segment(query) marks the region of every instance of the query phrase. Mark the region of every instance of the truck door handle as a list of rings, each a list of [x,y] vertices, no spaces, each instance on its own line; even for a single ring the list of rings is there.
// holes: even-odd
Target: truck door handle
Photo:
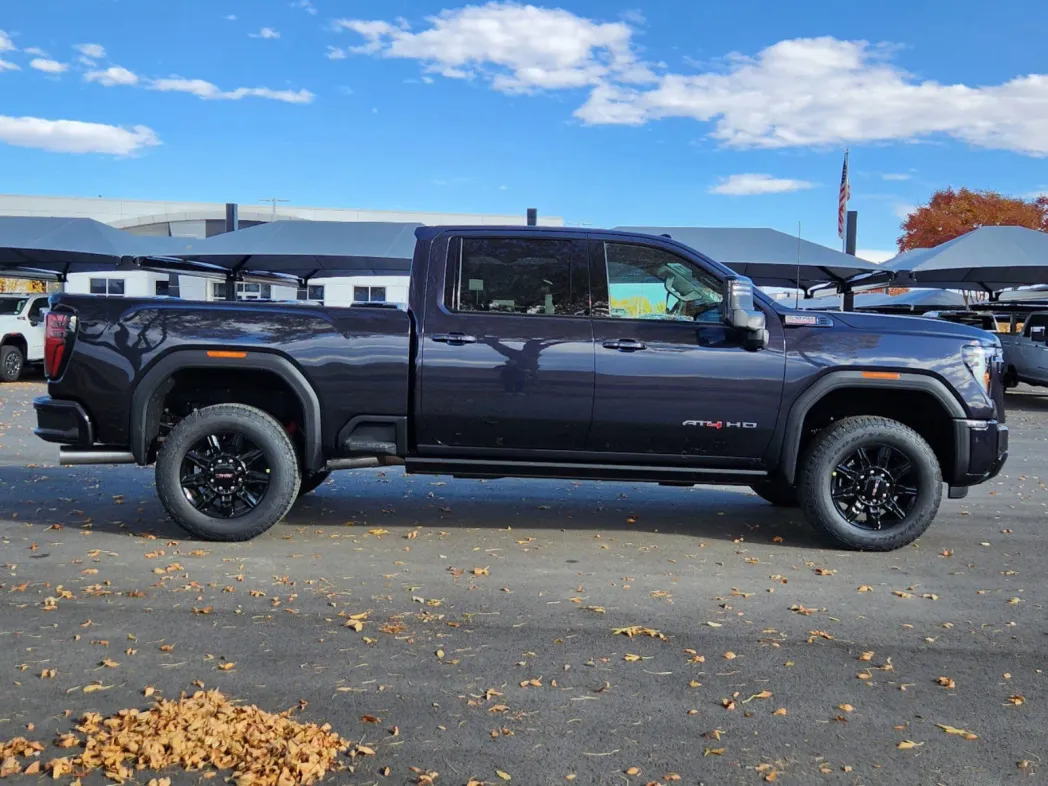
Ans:
[[[622,339],[618,340],[612,340],[604,341],[602,345],[605,348],[626,352],[630,352],[647,349],[646,344],[632,339]]]
[[[477,337],[456,332],[445,334],[439,334],[431,336],[431,339],[436,342],[445,343],[451,345],[460,345],[477,343]]]

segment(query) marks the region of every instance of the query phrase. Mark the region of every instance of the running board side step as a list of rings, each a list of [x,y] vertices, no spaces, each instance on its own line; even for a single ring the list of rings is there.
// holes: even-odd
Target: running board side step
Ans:
[[[334,459],[327,462],[325,469],[329,471],[370,468],[390,466],[401,466],[405,463],[404,459],[394,456],[383,455],[375,457],[351,458]]]
[[[135,464],[136,460],[133,454],[128,451],[114,449],[94,448],[84,449],[68,447],[61,447],[59,451],[59,464],[63,466],[74,466],[98,464]]]
[[[695,467],[628,465],[616,464],[440,458],[411,458],[406,461],[406,472],[417,474],[434,474],[483,478],[519,477],[666,483],[675,485],[689,484],[748,485],[767,478],[768,474],[765,470],[731,469],[715,469]]]

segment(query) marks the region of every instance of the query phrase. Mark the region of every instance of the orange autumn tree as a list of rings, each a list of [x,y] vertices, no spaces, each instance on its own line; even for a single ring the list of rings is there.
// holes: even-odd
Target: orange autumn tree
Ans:
[[[910,213],[901,225],[903,233],[897,241],[900,252],[918,248],[934,247],[982,226],[1019,226],[1048,232],[1048,195],[1031,200],[1003,196],[997,192],[947,188],[933,194],[929,202]]]

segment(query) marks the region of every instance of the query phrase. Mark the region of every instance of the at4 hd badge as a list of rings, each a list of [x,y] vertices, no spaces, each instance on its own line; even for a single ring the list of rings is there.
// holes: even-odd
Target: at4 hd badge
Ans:
[[[685,420],[682,425],[686,427],[695,427],[715,429],[731,429],[735,428],[742,429],[756,429],[759,425],[753,422],[729,421]]]

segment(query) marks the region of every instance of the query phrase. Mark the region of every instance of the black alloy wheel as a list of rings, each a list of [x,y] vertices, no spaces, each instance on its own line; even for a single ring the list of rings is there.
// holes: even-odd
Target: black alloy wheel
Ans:
[[[270,483],[271,470],[261,449],[244,434],[235,432],[211,433],[196,441],[185,454],[180,469],[180,484],[187,501],[197,510],[210,516],[228,519],[237,518],[255,509],[265,497]]]
[[[256,408],[240,404],[218,404],[197,410],[173,424],[159,448],[155,471],[157,492],[166,512],[180,526],[193,536],[209,540],[231,542],[248,540],[266,531],[285,516],[294,504],[301,482],[301,461],[283,424],[271,415]]]
[[[831,497],[836,508],[847,522],[862,529],[879,530],[900,525],[907,517],[917,501],[919,480],[912,462],[901,450],[886,444],[859,445],[835,467],[831,474]]]
[[[924,438],[913,429],[895,420],[877,416],[852,416],[834,422],[819,431],[800,458],[797,471],[798,501],[807,518],[815,528],[845,547],[871,551],[889,551],[910,544],[926,531],[937,513],[942,497],[942,473],[936,453]]]

